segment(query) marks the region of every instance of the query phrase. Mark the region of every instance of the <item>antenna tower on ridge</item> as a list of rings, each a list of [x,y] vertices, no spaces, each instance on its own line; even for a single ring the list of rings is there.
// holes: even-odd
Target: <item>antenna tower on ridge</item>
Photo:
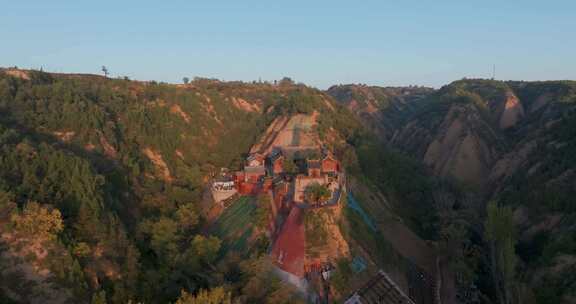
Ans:
[[[495,78],[496,69],[496,65],[495,64],[493,65],[492,78],[490,79],[494,80]]]

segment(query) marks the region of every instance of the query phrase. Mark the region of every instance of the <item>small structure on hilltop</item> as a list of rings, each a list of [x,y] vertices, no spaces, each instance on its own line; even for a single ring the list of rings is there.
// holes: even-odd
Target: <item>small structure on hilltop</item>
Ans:
[[[213,198],[216,203],[219,203],[233,196],[238,192],[236,188],[236,184],[234,180],[232,175],[230,174],[226,168],[222,168],[220,172],[214,179],[212,183],[211,189],[211,193]]]
[[[324,156],[321,161],[321,168],[323,173],[328,174],[336,174],[339,170],[339,163],[332,154],[332,153],[328,151],[324,151]]]
[[[415,304],[394,282],[384,271],[380,270],[376,276],[366,283],[363,287],[358,290],[343,303],[345,304]]]
[[[321,162],[320,160],[316,160],[308,159],[307,162],[307,170],[308,176],[313,177],[320,177],[322,174],[322,167]]]

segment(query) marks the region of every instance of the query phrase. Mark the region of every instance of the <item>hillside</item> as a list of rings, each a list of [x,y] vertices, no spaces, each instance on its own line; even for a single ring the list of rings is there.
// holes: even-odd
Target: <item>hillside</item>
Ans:
[[[244,198],[219,219],[213,219],[211,198],[206,194],[210,182],[223,167],[238,171],[253,146],[263,137],[266,146],[267,130],[280,142],[302,143],[318,141],[335,156],[350,175],[368,181],[369,176],[380,173],[365,170],[383,161],[380,146],[349,110],[339,105],[328,95],[320,91],[288,82],[278,84],[230,82],[202,79],[183,85],[135,81],[80,74],[54,74],[27,70],[5,69],[0,72],[0,224],[2,228],[0,299],[14,302],[71,303],[125,303],[129,301],[164,303],[176,301],[182,290],[196,296],[201,290],[229,292],[239,303],[291,303],[300,301],[292,288],[278,279],[267,253],[272,239],[252,224],[266,212],[257,200]],[[333,244],[346,249],[356,228],[342,235],[338,226],[355,219],[353,213],[342,211],[343,216],[327,217],[326,227],[335,237],[319,256],[331,255]],[[312,114],[314,121],[312,132],[302,129],[304,121],[296,123],[289,137],[274,134],[274,124],[284,117]],[[372,266],[371,273],[390,261],[382,258],[387,245],[381,244],[361,254]],[[418,189],[375,183],[373,192],[382,191],[390,194],[423,193]],[[344,282],[350,274],[343,270],[332,294],[342,297],[352,290]],[[37,292],[28,293],[24,286],[38,285]],[[240,242],[236,227],[239,222],[244,226]],[[395,270],[399,279],[409,274],[400,268]],[[35,227],[22,223],[44,223]],[[355,238],[360,242],[368,240],[363,236]],[[384,208],[383,202],[379,201],[374,206]],[[357,255],[357,244],[350,249]],[[30,257],[29,250],[40,250]],[[407,202],[416,203],[417,195]],[[385,180],[394,180],[390,173]],[[409,222],[418,223],[414,216]]]
[[[301,303],[312,296],[335,302],[346,298],[383,269],[415,303],[432,303],[437,295],[443,303],[499,303],[509,299],[514,303],[570,303],[573,296],[576,252],[574,226],[576,185],[575,180],[576,82],[503,82],[487,80],[459,80],[437,90],[417,87],[385,88],[353,85],[335,86],[324,92],[285,80],[277,84],[229,82],[201,78],[184,85],[134,81],[81,74],[53,74],[27,70],[5,69],[0,71],[0,301],[39,303],[125,303],[129,301],[168,303],[187,297],[226,294],[239,303]],[[211,184],[224,173],[233,172],[239,193],[220,205],[209,196]],[[334,272],[329,281],[313,275],[307,278],[310,288],[303,295],[298,285],[277,274],[279,268],[301,275],[329,268]],[[323,182],[336,200],[317,198],[311,206],[307,185],[311,180]],[[262,157],[263,173],[250,183],[252,157]],[[319,171],[320,160],[339,164],[336,172]],[[299,252],[295,263],[280,265],[292,249]],[[289,162],[268,163],[278,159],[277,148]]]
[[[398,126],[403,125],[404,119],[418,107],[418,102],[434,92],[434,89],[423,87],[383,87],[360,85],[340,85],[331,87],[325,92],[358,116],[366,126],[378,134],[380,138],[387,141],[391,139]]]
[[[213,255],[221,245],[219,240],[197,238],[205,184],[217,168],[238,165],[256,137],[265,129],[269,120],[285,110],[282,103],[298,97],[313,99],[315,93],[307,88],[217,82],[200,80],[185,86],[108,79],[98,76],[49,74],[35,71],[11,70],[0,74],[0,100],[2,151],[0,159],[0,190],[8,199],[1,201],[6,214],[13,201],[20,210],[29,200],[53,206],[62,214],[63,229],[55,240],[69,252],[70,263],[54,264],[49,273],[75,276],[61,279],[63,285],[73,289],[76,301],[85,302],[104,293],[109,301],[123,303],[130,299],[163,302],[174,299],[184,287],[194,290],[209,287],[212,280],[202,273],[216,260],[206,260],[196,253],[203,246],[211,246],[212,250],[202,254]],[[26,296],[4,285],[3,289],[16,299]],[[3,222],[7,229],[12,225],[9,216]],[[61,269],[74,264],[74,271]],[[189,265],[182,271],[174,272],[183,265]]]
[[[567,275],[575,265],[572,260],[576,254],[573,225],[576,189],[574,170],[575,140],[576,82],[566,81],[531,82],[479,80],[460,80],[445,86],[421,99],[411,107],[401,111],[402,120],[397,120],[393,134],[383,136],[390,148],[402,151],[425,164],[429,172],[458,186],[460,195],[436,193],[434,200],[436,205],[453,204],[458,208],[449,218],[464,218],[466,229],[471,235],[482,233],[483,220],[466,215],[470,208],[474,214],[485,214],[482,210],[489,200],[496,201],[502,206],[511,208],[514,215],[516,250],[519,260],[517,271],[518,290],[529,289],[534,293],[517,291],[527,297],[522,301],[537,301],[541,303],[570,303],[576,282],[572,276]],[[342,103],[349,104],[348,95],[353,95],[358,90],[370,90],[374,96],[386,88],[347,87],[348,92],[330,93]],[[370,122],[367,126],[378,132],[380,128],[388,128],[386,124],[374,126]],[[384,116],[387,109],[379,109],[374,116]],[[476,286],[488,284],[477,278]],[[363,113],[356,114],[364,118]]]

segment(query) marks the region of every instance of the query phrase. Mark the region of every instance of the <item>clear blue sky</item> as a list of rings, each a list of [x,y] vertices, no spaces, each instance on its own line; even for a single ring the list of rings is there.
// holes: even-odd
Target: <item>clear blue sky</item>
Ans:
[[[463,77],[489,77],[495,63],[498,79],[538,80],[553,79],[576,79],[576,1],[519,1],[513,0],[445,1],[441,0],[415,1],[406,0],[354,1],[253,1],[247,0],[215,1],[57,1],[7,1],[0,3],[0,66],[18,66],[24,68],[43,68],[48,71],[99,73],[101,65],[106,65],[113,76],[128,76],[135,79],[180,82],[183,76],[215,77],[226,80],[270,80],[288,76],[298,81],[322,88],[341,83],[363,83],[379,85],[407,85],[412,84],[438,86]]]

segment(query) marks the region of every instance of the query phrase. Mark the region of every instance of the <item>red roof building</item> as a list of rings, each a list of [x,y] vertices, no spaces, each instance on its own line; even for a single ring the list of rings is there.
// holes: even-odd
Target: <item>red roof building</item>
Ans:
[[[283,173],[284,171],[283,164],[284,166],[284,156],[280,155],[277,156],[272,158],[271,157],[273,175],[274,174],[277,175]]]
[[[322,173],[321,170],[322,169],[321,162],[318,160],[308,160],[307,163],[308,176],[313,177],[320,177]]]
[[[339,163],[331,154],[327,154],[322,160],[321,162],[322,172],[325,173],[335,173],[339,171]]]

